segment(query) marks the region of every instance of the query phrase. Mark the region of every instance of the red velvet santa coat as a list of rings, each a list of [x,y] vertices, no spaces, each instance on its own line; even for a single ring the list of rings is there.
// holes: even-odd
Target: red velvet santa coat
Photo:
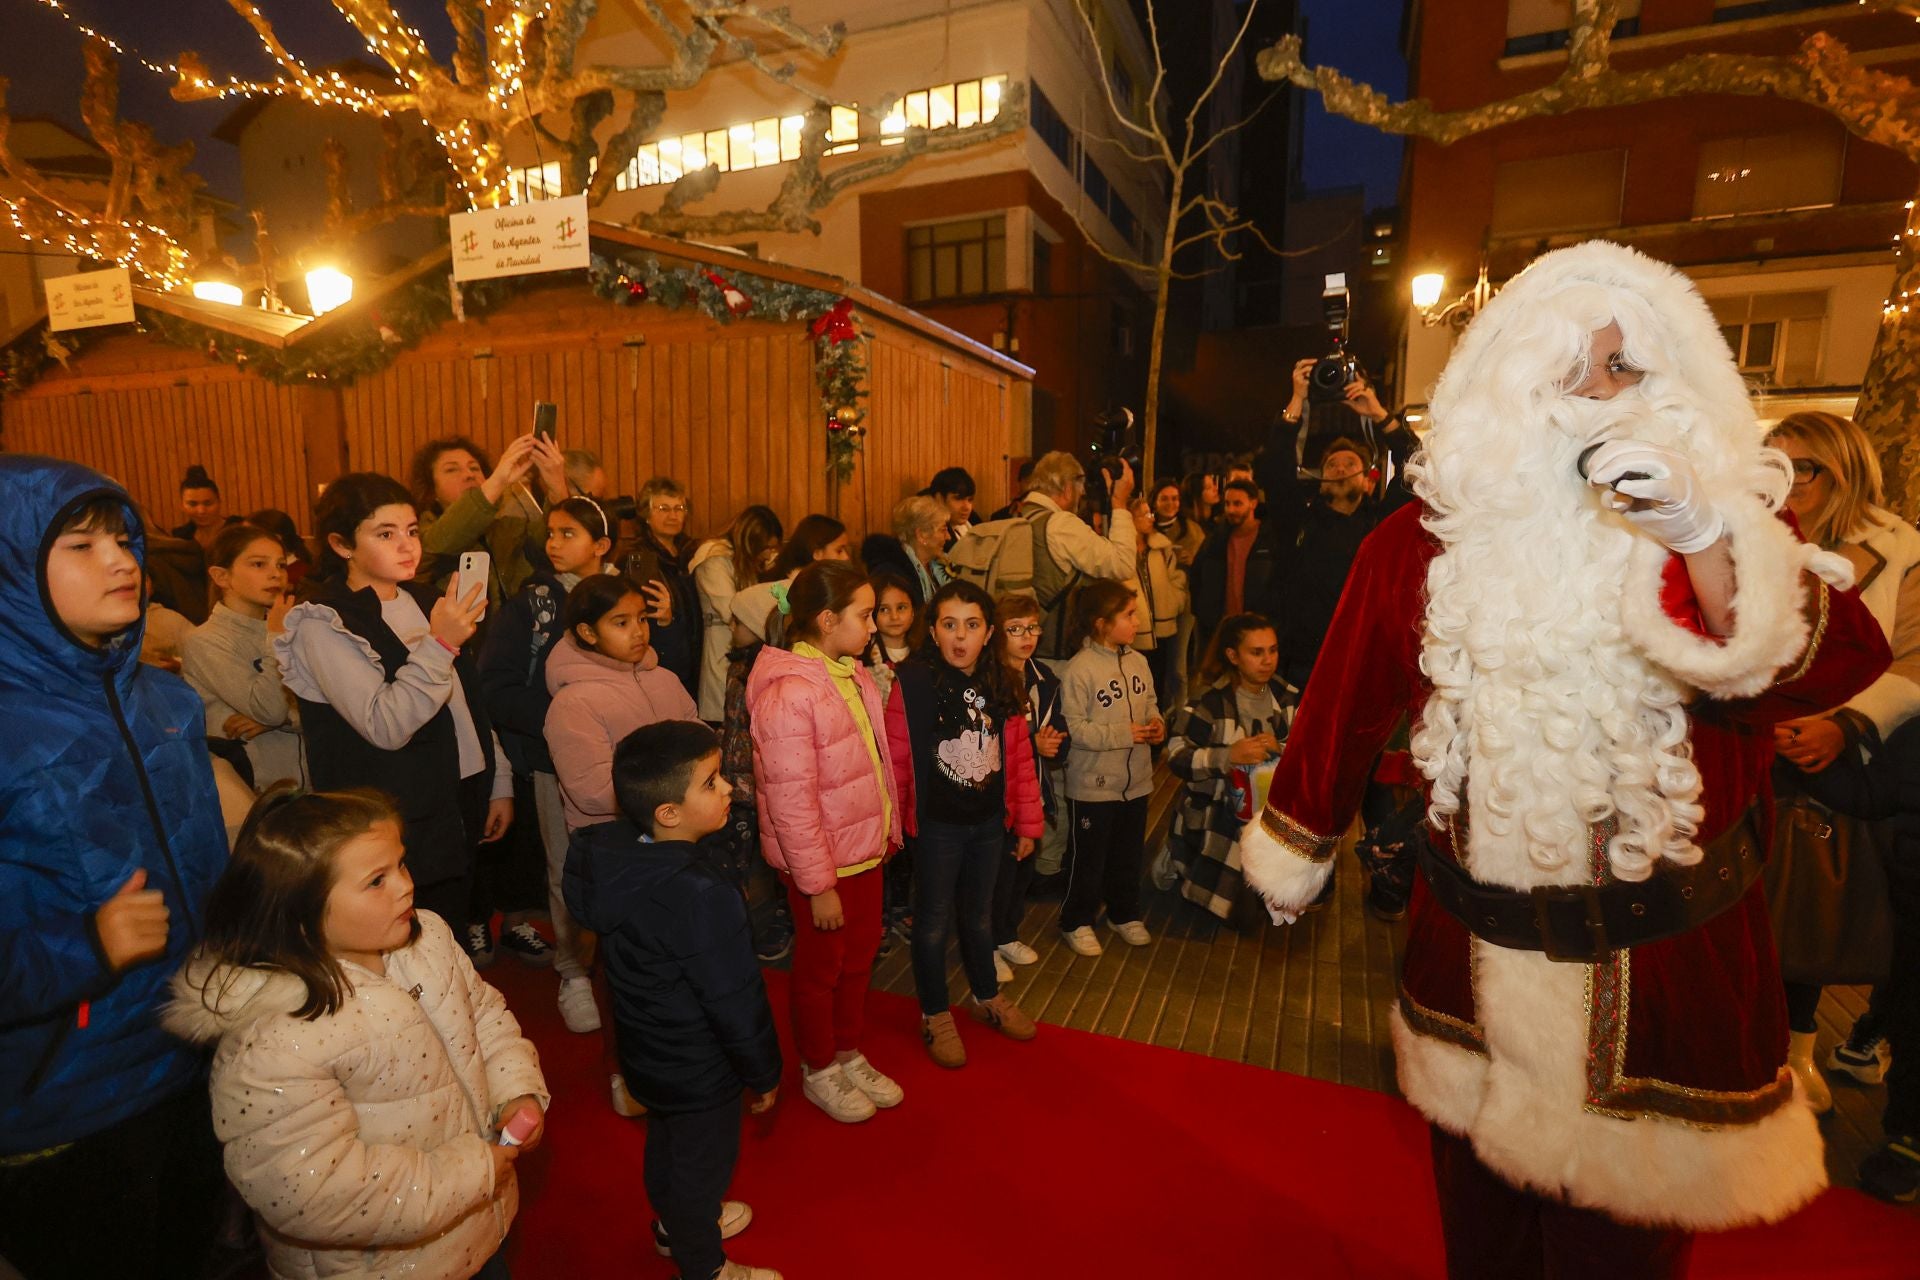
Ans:
[[[1640,1222],[1709,1230],[1782,1217],[1820,1191],[1825,1181],[1819,1132],[1784,1066],[1788,1025],[1762,889],[1757,882],[1737,905],[1689,932],[1581,966],[1478,942],[1430,897],[1423,878],[1413,896],[1394,1033],[1401,1089],[1432,1122],[1471,1139],[1480,1158],[1516,1184]],[[1428,566],[1440,549],[1412,505],[1389,519],[1361,548],[1273,782],[1265,826],[1280,842],[1284,865],[1249,874],[1268,894],[1294,902],[1321,882],[1301,883],[1302,857],[1327,869],[1333,845],[1353,820],[1373,761],[1402,717],[1418,718],[1431,691],[1419,668]],[[1750,681],[1758,696],[1727,700],[1696,698],[1689,711],[1692,752],[1703,782],[1701,844],[1719,836],[1754,806],[1763,850],[1771,828],[1772,725],[1836,706],[1869,684],[1889,661],[1883,634],[1854,592],[1835,591],[1807,575],[1803,656]],[[1677,626],[1670,644],[1711,644],[1698,620],[1683,562],[1673,557],[1661,582],[1640,584]],[[1436,847],[1449,855],[1447,834],[1435,833]]]

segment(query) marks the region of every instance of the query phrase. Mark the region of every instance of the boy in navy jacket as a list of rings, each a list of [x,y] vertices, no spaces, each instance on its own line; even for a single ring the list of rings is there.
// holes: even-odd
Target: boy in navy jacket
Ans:
[[[743,1202],[722,1200],[739,1154],[741,1096],[751,1090],[755,1115],[774,1106],[783,1063],[760,969],[753,953],[745,896],[717,845],[700,843],[726,826],[731,788],[720,774],[720,742],[715,732],[699,721],[664,721],[639,728],[620,743],[613,759],[614,788],[626,819],[576,830],[564,872],[567,904],[577,920],[599,934],[611,990],[619,1060],[630,1092],[649,1112],[644,1181],[655,1212],[655,1242],[689,1280],[779,1280],[778,1273],[728,1262],[721,1242],[745,1229],[753,1215]]]

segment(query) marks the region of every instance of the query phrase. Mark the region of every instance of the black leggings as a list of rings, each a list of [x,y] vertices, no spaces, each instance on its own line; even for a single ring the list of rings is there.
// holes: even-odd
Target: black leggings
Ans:
[[[1798,1033],[1809,1033],[1817,1031],[1816,1013],[1825,987],[1820,984],[1788,981],[1784,983],[1790,1031]]]

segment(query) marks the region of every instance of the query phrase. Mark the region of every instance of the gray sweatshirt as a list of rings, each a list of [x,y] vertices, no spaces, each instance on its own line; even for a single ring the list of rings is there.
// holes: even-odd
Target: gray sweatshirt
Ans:
[[[1105,802],[1135,799],[1149,795],[1154,787],[1150,746],[1132,741],[1132,725],[1149,723],[1159,716],[1153,678],[1145,658],[1130,648],[1115,649],[1089,642],[1065,666],[1062,672],[1062,703],[1070,740],[1066,783],[1067,797],[1074,801]]]
[[[288,777],[304,784],[306,780],[299,733],[292,704],[282,683],[281,667],[268,636],[266,623],[216,602],[206,622],[188,634],[182,645],[182,675],[203,699],[208,737],[226,738],[225,721],[237,713],[269,728],[244,745],[260,789]]]
[[[400,592],[381,604],[382,619],[410,651],[409,660],[389,683],[372,646],[347,630],[333,609],[313,602],[296,606],[287,614],[285,633],[275,642],[289,688],[299,697],[328,704],[369,743],[386,750],[400,750],[445,706],[452,711],[462,778],[479,773],[485,766],[484,752],[449,651],[430,635],[427,617],[408,593]],[[491,795],[494,800],[513,796],[511,765],[495,737],[495,771]]]

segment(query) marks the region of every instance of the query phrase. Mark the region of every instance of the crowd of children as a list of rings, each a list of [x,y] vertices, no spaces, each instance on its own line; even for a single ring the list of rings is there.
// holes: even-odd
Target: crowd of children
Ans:
[[[965,1065],[945,956],[957,941],[968,1015],[1017,1042],[1038,1032],[1001,986],[1040,954],[1021,934],[1036,849],[1049,828],[1071,831],[1061,928],[1069,954],[1099,955],[1098,922],[1131,946],[1148,944],[1139,894],[1155,748],[1170,738],[1136,634],[1153,626],[1169,589],[1156,534],[1142,532],[1143,585],[1086,582],[1071,607],[1073,659],[1052,667],[1033,658],[1045,626],[1039,600],[948,581],[918,607],[909,583],[852,564],[844,525],[809,515],[781,545],[777,518],[748,511],[700,560],[730,585],[725,618],[704,618],[703,671],[732,659],[726,729],[745,738],[739,764],[655,646],[661,593],[613,564],[614,522],[594,498],[566,497],[527,523],[545,551],[510,586],[459,572],[449,519],[483,530],[549,448],[517,444],[490,476],[471,446],[450,443],[420,476],[423,496],[371,472],[337,477],[314,508],[317,560],[294,603],[285,533],[239,522],[206,530],[212,613],[183,643],[184,684],[138,661],[144,612],[141,519],[115,484],[66,463],[2,458],[0,703],[60,731],[11,739],[0,823],[0,923],[9,956],[0,1007],[0,1104],[10,1127],[0,1178],[9,1213],[0,1255],[32,1277],[67,1273],[82,1235],[85,1274],[184,1275],[217,1226],[220,1165],[254,1216],[273,1275],[506,1276],[503,1245],[518,1205],[513,1162],[541,1139],[548,1097],[536,1054],[497,991],[482,980],[492,914],[473,890],[477,850],[509,836],[518,774],[544,861],[561,1016],[579,1034],[603,1025],[591,973],[604,968],[615,1108],[648,1117],[645,1178],[657,1244],[686,1277],[778,1278],[725,1257],[752,1211],[725,1195],[740,1148],[740,1100],[772,1108],[783,1070],[737,849],[741,802],[793,920],[791,1009],[802,1096],[840,1122],[861,1122],[905,1101],[901,1086],[866,1057],[866,990],[888,929],[907,935],[927,1052],[943,1068]],[[1191,784],[1181,830],[1202,837],[1181,872],[1230,899],[1232,883],[1194,870],[1245,803],[1241,774],[1278,754],[1293,694],[1273,680],[1273,628],[1233,618],[1208,669],[1222,678],[1176,718],[1168,759]],[[226,852],[204,743],[226,740],[260,798]],[[151,1184],[144,1198],[112,1200],[124,1232],[86,1231],[110,1212],[97,1183],[108,1168]],[[53,709],[28,703],[47,686],[76,691]]]

